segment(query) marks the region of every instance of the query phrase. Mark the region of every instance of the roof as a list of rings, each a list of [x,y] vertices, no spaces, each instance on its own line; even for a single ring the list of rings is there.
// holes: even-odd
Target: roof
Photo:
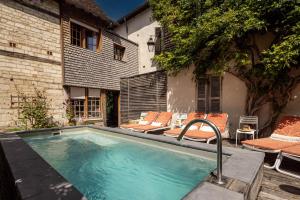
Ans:
[[[108,23],[113,23],[113,21],[109,18],[95,1],[96,0],[63,0],[67,3],[85,11],[86,12],[90,13],[95,16],[100,18]]]
[[[134,10],[125,16],[122,17],[118,20],[116,21],[120,24],[124,23],[124,22],[129,20],[145,10],[149,8],[150,8],[149,2],[150,1],[146,0],[146,2],[142,4],[142,5],[138,7]]]

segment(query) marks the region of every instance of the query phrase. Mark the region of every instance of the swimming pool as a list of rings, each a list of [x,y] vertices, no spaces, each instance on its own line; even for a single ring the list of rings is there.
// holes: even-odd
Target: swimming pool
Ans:
[[[207,157],[200,157],[193,153],[181,151],[167,148],[163,145],[153,142],[144,142],[123,137],[119,137],[109,132],[103,131],[82,130],[78,131],[67,131],[59,135],[41,135],[37,134],[24,137],[23,138],[36,152],[90,200],[102,199],[117,200],[126,199],[137,200],[141,199],[148,200],[155,200],[159,199],[170,200],[180,199],[188,193],[212,171],[216,168],[216,163],[214,159]]]

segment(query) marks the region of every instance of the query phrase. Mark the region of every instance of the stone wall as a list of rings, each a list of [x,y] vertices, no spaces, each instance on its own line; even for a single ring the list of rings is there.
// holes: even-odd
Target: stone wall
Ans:
[[[59,9],[59,4],[55,1],[49,0],[45,0],[40,3],[28,3],[31,1],[22,1],[0,0],[0,19],[1,23],[0,34],[0,127],[15,126],[18,120],[18,111],[17,106],[12,104],[12,97],[17,96],[17,90],[29,95],[33,93],[35,87],[41,89],[45,90],[47,96],[51,102],[51,113],[56,121],[63,122],[64,112],[63,106],[64,98],[64,91],[62,86],[61,43]],[[48,54],[52,51],[52,55]]]
[[[105,29],[100,22],[91,15],[83,13],[75,8],[71,8],[64,4],[62,14],[63,12],[62,24],[64,43],[64,84],[70,86],[74,86],[115,90],[120,90],[120,78],[131,76],[138,74],[138,47],[135,43],[117,36],[116,34]],[[70,20],[73,19],[99,30],[101,30],[102,36],[102,50],[98,52],[76,46],[71,44],[70,31]],[[118,44],[125,47],[125,61],[114,60],[114,43]]]

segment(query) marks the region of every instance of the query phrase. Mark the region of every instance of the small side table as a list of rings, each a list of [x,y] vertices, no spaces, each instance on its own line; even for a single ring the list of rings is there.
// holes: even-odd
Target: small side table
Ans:
[[[236,145],[237,147],[238,134],[241,134],[252,135],[253,141],[255,138],[255,134],[256,130],[244,131],[240,129],[237,129],[236,132]]]

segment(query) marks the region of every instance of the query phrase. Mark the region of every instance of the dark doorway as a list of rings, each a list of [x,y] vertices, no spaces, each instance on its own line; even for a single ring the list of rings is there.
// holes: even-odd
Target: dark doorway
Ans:
[[[107,112],[107,126],[112,127],[117,127],[118,125],[118,121],[119,103],[119,91],[107,91],[107,106],[106,104]]]

